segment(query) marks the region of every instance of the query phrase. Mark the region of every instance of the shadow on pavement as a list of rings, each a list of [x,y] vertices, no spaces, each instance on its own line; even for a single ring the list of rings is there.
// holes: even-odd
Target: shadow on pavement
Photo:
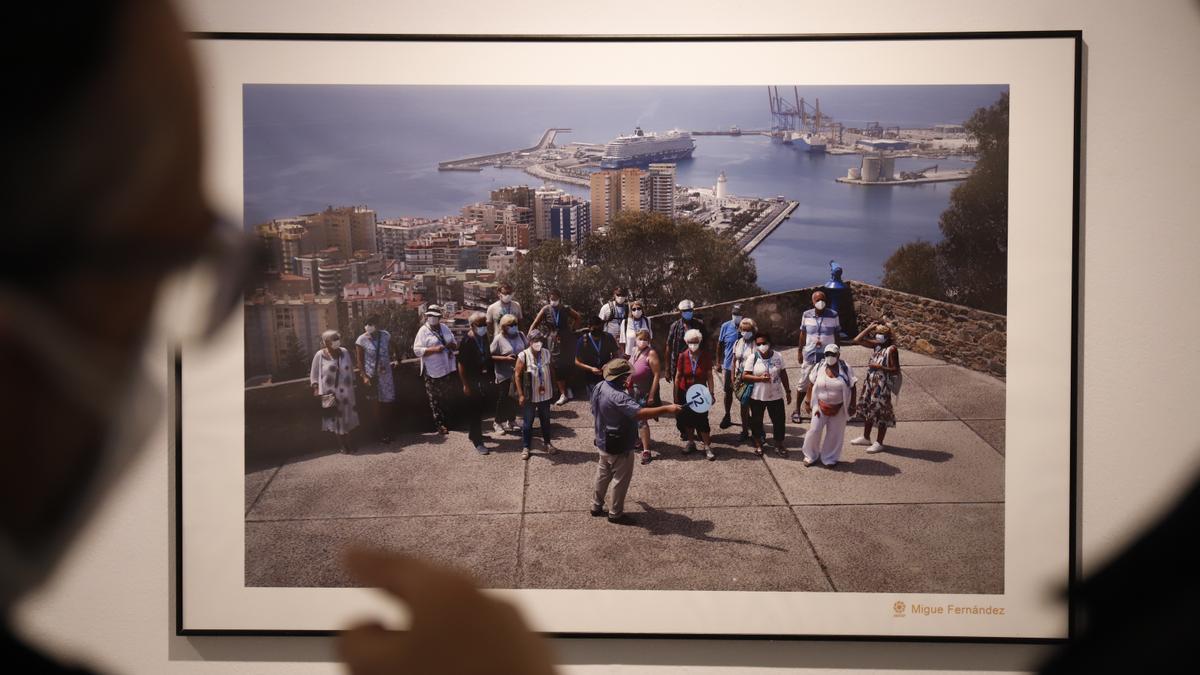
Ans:
[[[851,461],[842,461],[832,467],[825,467],[832,471],[869,476],[894,476],[902,473],[900,469],[890,464],[874,459],[858,459]],[[819,466],[815,464],[813,468]]]
[[[716,527],[711,520],[696,520],[685,515],[654,508],[641,501],[636,502],[645,512],[637,517],[633,524],[644,529],[652,536],[677,535],[700,541],[730,543],[754,546],[770,550],[785,552],[789,549],[746,540],[712,536],[708,534]]]

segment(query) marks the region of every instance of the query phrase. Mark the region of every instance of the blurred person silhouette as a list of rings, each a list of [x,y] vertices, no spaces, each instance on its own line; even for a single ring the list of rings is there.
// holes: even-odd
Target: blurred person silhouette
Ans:
[[[218,224],[203,198],[198,86],[186,39],[172,6],[159,0],[97,0],[65,7],[51,3],[20,3],[6,14],[15,30],[2,48],[8,90],[20,93],[20,104],[5,107],[10,121],[0,184],[8,217],[6,263],[0,271],[0,345],[10,360],[0,408],[6,435],[0,458],[0,602],[5,620],[0,632],[0,663],[18,673],[85,673],[85,669],[65,667],[21,642],[8,627],[14,605],[51,575],[72,541],[153,429],[165,404],[165,394],[143,364],[160,362],[163,342],[211,337],[238,304],[258,251],[236,227]],[[380,586],[407,604],[413,618],[409,632],[398,633],[367,624],[343,634],[340,651],[355,673],[432,672],[553,672],[545,642],[528,630],[513,606],[480,593],[464,576],[394,554],[361,551],[348,559],[350,572],[362,583]],[[190,290],[207,292],[208,311],[178,311],[178,304],[158,301]]]

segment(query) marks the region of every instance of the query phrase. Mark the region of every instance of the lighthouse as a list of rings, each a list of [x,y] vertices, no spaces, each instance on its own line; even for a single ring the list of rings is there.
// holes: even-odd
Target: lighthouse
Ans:
[[[723,171],[718,175],[715,191],[715,195],[717,199],[724,199],[727,194],[727,178],[725,172]]]

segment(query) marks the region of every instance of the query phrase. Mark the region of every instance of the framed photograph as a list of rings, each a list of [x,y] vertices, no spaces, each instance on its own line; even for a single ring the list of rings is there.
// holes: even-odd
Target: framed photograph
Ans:
[[[402,608],[345,576],[340,556],[352,544],[399,550],[461,569],[521,608],[537,631],[572,636],[1050,641],[1068,638],[1073,620],[1064,593],[1073,580],[1081,58],[1080,32],[807,36],[479,36],[206,34],[194,36],[204,85],[208,183],[214,204],[264,247],[264,263],[239,312],[212,342],[182,352],[176,371],[177,631],[182,634],[324,634],[368,615],[405,623]],[[672,408],[634,424],[634,413],[659,401]],[[616,356],[630,368],[604,368]]]

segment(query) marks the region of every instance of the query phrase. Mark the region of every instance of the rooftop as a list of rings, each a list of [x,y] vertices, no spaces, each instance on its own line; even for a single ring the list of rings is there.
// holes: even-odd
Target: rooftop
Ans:
[[[597,451],[592,446],[592,418],[585,401],[552,408],[553,438],[561,453],[551,457],[540,453],[540,440],[530,461],[521,461],[519,435],[494,438],[492,455],[477,456],[460,429],[445,438],[430,434],[406,434],[389,447],[368,444],[352,456],[325,451],[283,460],[248,456],[245,489],[247,586],[344,586],[350,583],[338,567],[338,552],[352,541],[401,550],[461,567],[487,587],[887,592],[996,593],[1003,592],[1005,384],[1002,380],[910,351],[902,351],[905,385],[897,405],[898,426],[889,431],[887,452],[871,455],[847,442],[861,432],[860,424],[850,424],[842,462],[834,468],[804,467],[798,446],[809,423],[788,426],[789,457],[755,456],[749,445],[736,445],[738,426],[719,431],[720,410],[711,411],[716,462],[680,454],[682,444],[670,418],[652,424],[654,462],[636,466],[626,505],[636,524],[618,527],[588,514]],[[869,351],[847,346],[843,354],[862,378]],[[294,421],[297,434],[319,435],[316,415]],[[783,352],[793,383],[797,377],[795,348]]]

